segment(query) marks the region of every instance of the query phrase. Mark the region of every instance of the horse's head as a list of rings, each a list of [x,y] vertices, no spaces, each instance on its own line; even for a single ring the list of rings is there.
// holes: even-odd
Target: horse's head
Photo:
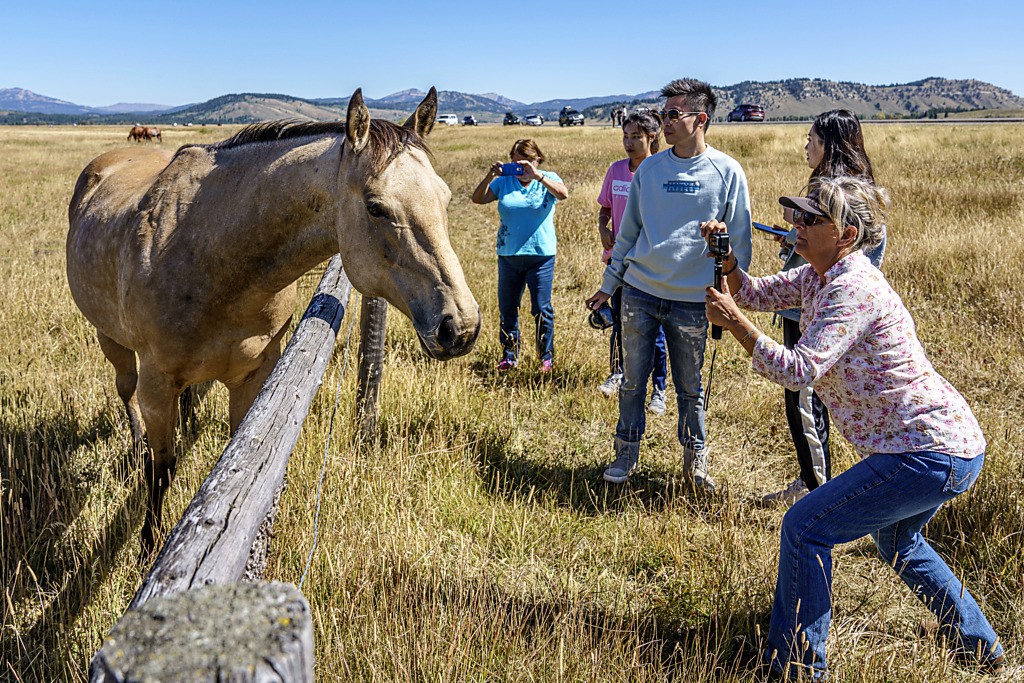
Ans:
[[[364,295],[382,297],[410,318],[426,351],[435,359],[448,359],[470,352],[482,325],[479,308],[449,241],[447,207],[452,194],[444,181],[436,174],[428,157],[424,140],[434,123],[437,107],[436,89],[432,89],[403,127],[380,120],[371,120],[359,89],[354,93],[349,103],[340,181],[339,249],[345,269],[353,285]]]

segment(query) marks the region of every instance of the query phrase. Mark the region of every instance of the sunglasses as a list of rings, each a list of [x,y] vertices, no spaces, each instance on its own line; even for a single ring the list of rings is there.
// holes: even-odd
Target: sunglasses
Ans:
[[[799,209],[793,209],[793,223],[795,224],[800,223],[807,227],[811,227],[819,223],[825,223],[829,222],[829,219],[823,216]]]
[[[658,113],[663,121],[675,122],[684,116],[693,115],[699,115],[705,112],[687,111],[682,111],[675,109],[666,109]]]

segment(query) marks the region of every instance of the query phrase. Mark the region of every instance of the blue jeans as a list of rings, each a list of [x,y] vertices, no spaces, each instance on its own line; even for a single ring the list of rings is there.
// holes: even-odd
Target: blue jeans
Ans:
[[[701,451],[705,445],[705,417],[701,393],[701,377],[708,324],[704,304],[665,300],[624,284],[622,290],[623,378],[619,393],[619,419],[616,431],[616,437],[629,442],[640,441],[645,431],[645,411],[646,385],[652,369],[657,337],[661,331],[665,336],[679,413],[678,438],[685,450]]]
[[[930,451],[899,454],[874,454],[809,493],[787,512],[782,523],[779,568],[765,658],[779,672],[790,662],[789,677],[796,678],[800,668],[813,681],[826,679],[825,645],[831,617],[832,547],[871,534],[882,557],[938,619],[958,650],[989,660],[1002,654],[1002,645],[975,600],[921,534],[921,530],[943,504],[967,490],[977,480],[985,456],[968,459]]]
[[[621,374],[623,370],[623,356],[621,320],[622,287],[618,287],[613,294],[610,301],[613,319],[613,323],[610,341],[610,371],[614,374]],[[667,353],[664,330],[659,326],[653,357],[652,382],[655,389],[665,392],[667,375]]]
[[[498,300],[500,319],[500,341],[503,351],[503,358],[516,361],[520,349],[519,310],[524,288],[529,287],[532,302],[531,312],[535,320],[537,353],[540,360],[551,360],[553,355],[554,319],[553,308],[551,302],[555,255],[543,256],[498,256]]]

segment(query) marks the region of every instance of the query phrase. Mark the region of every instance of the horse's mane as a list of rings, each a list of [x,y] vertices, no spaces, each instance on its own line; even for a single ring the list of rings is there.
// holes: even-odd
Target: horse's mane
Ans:
[[[346,133],[346,122],[313,122],[290,119],[257,123],[246,126],[234,135],[222,141],[205,145],[198,144],[186,145],[181,148],[198,147],[214,150],[228,150],[251,144],[310,136],[340,136]],[[379,175],[405,147],[414,147],[429,155],[431,151],[426,141],[413,130],[382,119],[371,119],[368,148],[371,154],[371,167],[374,175]]]

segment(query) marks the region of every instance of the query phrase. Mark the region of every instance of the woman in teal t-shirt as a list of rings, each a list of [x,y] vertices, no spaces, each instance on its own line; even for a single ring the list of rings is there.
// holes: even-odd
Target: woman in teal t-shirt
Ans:
[[[474,191],[472,198],[474,203],[483,204],[497,200],[500,223],[497,238],[498,272],[498,294],[502,358],[497,367],[501,371],[513,370],[518,363],[519,340],[518,312],[524,288],[529,287],[532,304],[531,311],[536,323],[536,345],[543,373],[552,369],[554,320],[551,298],[556,248],[556,238],[553,220],[555,203],[568,197],[567,189],[558,174],[539,169],[545,158],[537,144],[532,139],[520,139],[514,143],[510,155],[512,163],[519,165],[520,174],[503,174],[504,163],[494,163]]]

